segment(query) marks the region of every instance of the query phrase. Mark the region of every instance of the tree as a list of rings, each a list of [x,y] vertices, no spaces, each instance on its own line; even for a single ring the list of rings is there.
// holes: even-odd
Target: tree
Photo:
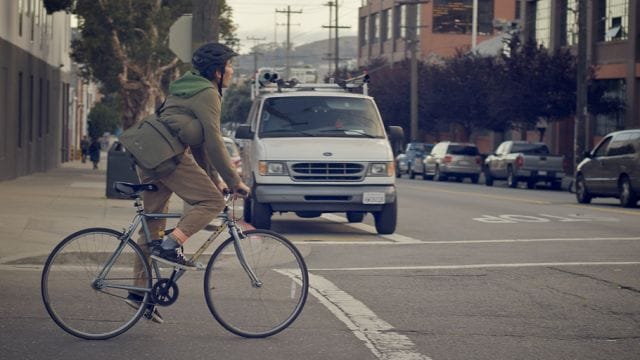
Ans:
[[[223,124],[228,123],[244,123],[248,116],[252,104],[251,97],[251,90],[249,82],[243,82],[245,83],[231,85],[225,92],[221,115],[221,121]]]
[[[152,112],[166,95],[168,83],[178,76],[179,59],[168,48],[168,40],[169,28],[178,17],[191,11],[191,0],[160,1],[154,0],[121,1],[109,0],[77,0],[73,11],[82,19],[79,26],[80,36],[72,42],[72,58],[81,65],[81,75],[85,78],[100,82],[104,93],[119,92],[122,105],[122,121],[125,129],[147,114]],[[222,37],[230,37],[234,30],[231,20],[231,10],[224,0],[219,0],[220,30]]]
[[[117,112],[110,106],[102,102],[99,102],[94,105],[88,115],[88,133],[91,138],[96,138],[101,136],[106,132],[114,133],[120,125],[120,120]]]

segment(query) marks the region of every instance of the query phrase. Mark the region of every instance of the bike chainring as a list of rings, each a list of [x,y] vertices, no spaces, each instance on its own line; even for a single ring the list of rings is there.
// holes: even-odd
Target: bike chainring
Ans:
[[[177,284],[169,279],[163,278],[157,281],[152,287],[151,292],[151,296],[153,301],[156,305],[163,306],[168,306],[174,303],[177,299],[179,295],[179,290]]]

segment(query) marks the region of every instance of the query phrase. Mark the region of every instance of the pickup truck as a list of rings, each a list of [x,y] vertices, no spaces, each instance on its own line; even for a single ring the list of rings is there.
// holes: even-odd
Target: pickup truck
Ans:
[[[528,189],[534,188],[538,182],[546,182],[553,190],[561,190],[562,180],[564,175],[565,161],[564,157],[560,155],[551,155],[546,143],[537,142],[535,143],[523,141],[505,141],[496,149],[495,153],[488,156],[485,160],[484,166],[485,184],[488,186],[492,186],[495,180],[506,180],[509,187],[516,188],[519,182],[526,182]]]

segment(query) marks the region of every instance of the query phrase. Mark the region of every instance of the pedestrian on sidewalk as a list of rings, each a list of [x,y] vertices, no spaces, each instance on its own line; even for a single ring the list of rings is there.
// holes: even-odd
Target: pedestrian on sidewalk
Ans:
[[[98,164],[100,160],[100,151],[101,147],[100,143],[96,137],[93,137],[90,145],[88,150],[90,158],[93,164],[93,169],[96,170],[98,169]]]
[[[84,135],[81,141],[80,140],[80,144],[82,159],[82,163],[86,163],[87,157],[89,156],[89,152],[90,142],[87,135]]]

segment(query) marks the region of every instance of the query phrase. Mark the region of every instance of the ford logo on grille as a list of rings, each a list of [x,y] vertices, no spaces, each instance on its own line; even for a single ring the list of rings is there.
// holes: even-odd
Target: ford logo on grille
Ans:
[[[323,156],[328,156],[326,157],[331,156],[334,155],[330,152],[325,152],[324,151]]]

